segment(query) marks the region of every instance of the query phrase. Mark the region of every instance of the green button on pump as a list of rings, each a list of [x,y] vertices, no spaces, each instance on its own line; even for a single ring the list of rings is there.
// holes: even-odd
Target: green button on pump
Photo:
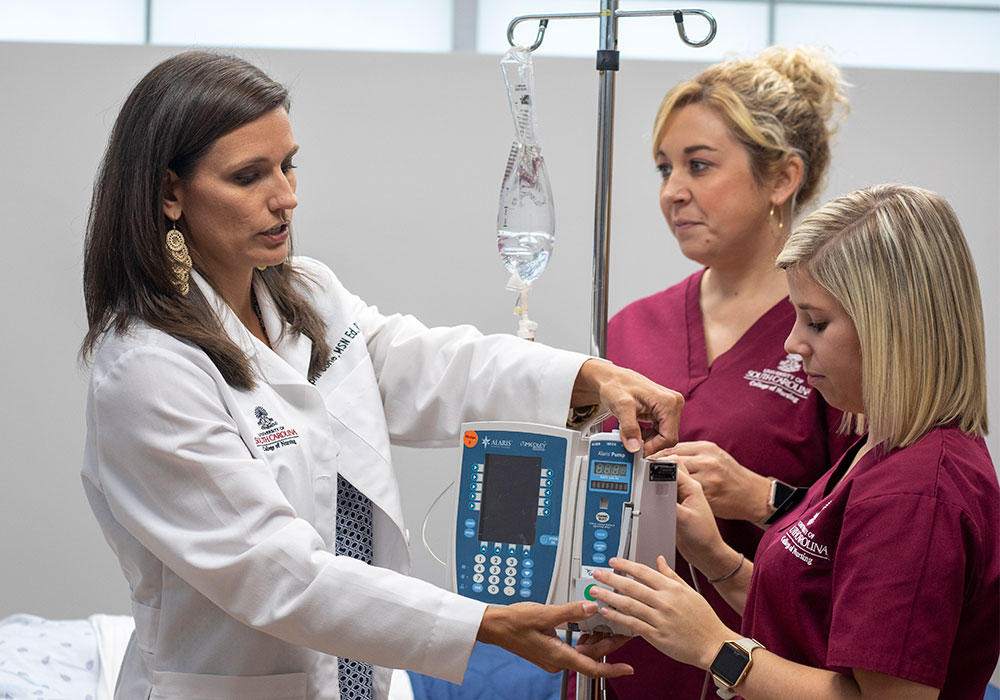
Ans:
[[[589,584],[584,590],[584,597],[588,600],[592,601],[597,600],[592,596],[591,591],[597,584]]]

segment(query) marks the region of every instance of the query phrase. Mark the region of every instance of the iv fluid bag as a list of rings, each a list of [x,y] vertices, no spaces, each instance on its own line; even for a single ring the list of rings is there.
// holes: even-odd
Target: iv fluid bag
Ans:
[[[533,70],[530,52],[523,47],[514,47],[506,52],[500,63],[507,87],[509,102],[515,124],[516,135],[507,164],[501,191],[497,220],[498,248],[502,261],[509,272],[525,282],[530,282],[538,278],[546,268],[552,249],[555,232],[554,211],[550,186],[542,154],[536,140],[535,130]]]

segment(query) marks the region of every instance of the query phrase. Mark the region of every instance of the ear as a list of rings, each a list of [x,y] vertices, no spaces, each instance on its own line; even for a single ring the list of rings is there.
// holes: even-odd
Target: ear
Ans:
[[[797,155],[793,154],[787,158],[785,163],[776,173],[772,182],[772,189],[771,202],[776,206],[783,206],[799,190],[804,174],[804,165],[802,159]]]
[[[176,221],[181,217],[183,209],[182,204],[181,179],[169,168],[161,183],[162,205],[164,214],[172,221]]]

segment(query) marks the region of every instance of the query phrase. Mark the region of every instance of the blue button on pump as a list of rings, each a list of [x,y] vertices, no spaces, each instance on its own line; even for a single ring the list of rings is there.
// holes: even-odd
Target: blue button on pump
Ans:
[[[528,578],[524,578],[520,580],[520,584],[522,588],[528,588],[530,589],[533,583],[532,579]]]
[[[522,588],[519,592],[520,597],[525,598],[530,598],[532,594],[531,590],[526,588]]]
[[[476,520],[469,518],[471,519],[466,519],[464,524],[466,528],[474,528],[476,524]]]
[[[597,564],[602,564],[606,562],[607,558],[605,554],[599,552],[595,552],[592,556],[592,561]]]
[[[471,529],[465,529],[463,533],[466,538],[473,538],[475,535],[475,531]]]
[[[526,578],[531,578],[533,575],[533,570],[529,568],[527,568],[522,571],[522,575]]]
[[[599,540],[606,540],[608,537],[608,531],[604,529],[599,529],[594,532],[595,538]]]
[[[533,568],[534,564],[533,560],[529,558],[523,560],[522,565],[525,569],[529,569]],[[525,575],[527,575],[527,572],[525,572]]]
[[[593,543],[593,547],[594,551],[598,552],[602,552],[606,551],[608,546],[607,542],[602,541],[598,540]]]

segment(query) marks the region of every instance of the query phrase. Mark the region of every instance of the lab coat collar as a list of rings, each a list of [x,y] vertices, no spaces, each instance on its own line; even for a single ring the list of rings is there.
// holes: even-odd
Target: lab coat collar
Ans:
[[[232,309],[203,275],[192,268],[190,275],[218,317],[227,335],[246,355],[256,368],[265,382],[273,386],[282,384],[309,385],[307,378],[313,342],[306,336],[301,334],[283,333],[284,323],[278,313],[272,297],[262,281],[253,279],[254,290],[268,336],[272,341],[272,349],[251,334]]]

